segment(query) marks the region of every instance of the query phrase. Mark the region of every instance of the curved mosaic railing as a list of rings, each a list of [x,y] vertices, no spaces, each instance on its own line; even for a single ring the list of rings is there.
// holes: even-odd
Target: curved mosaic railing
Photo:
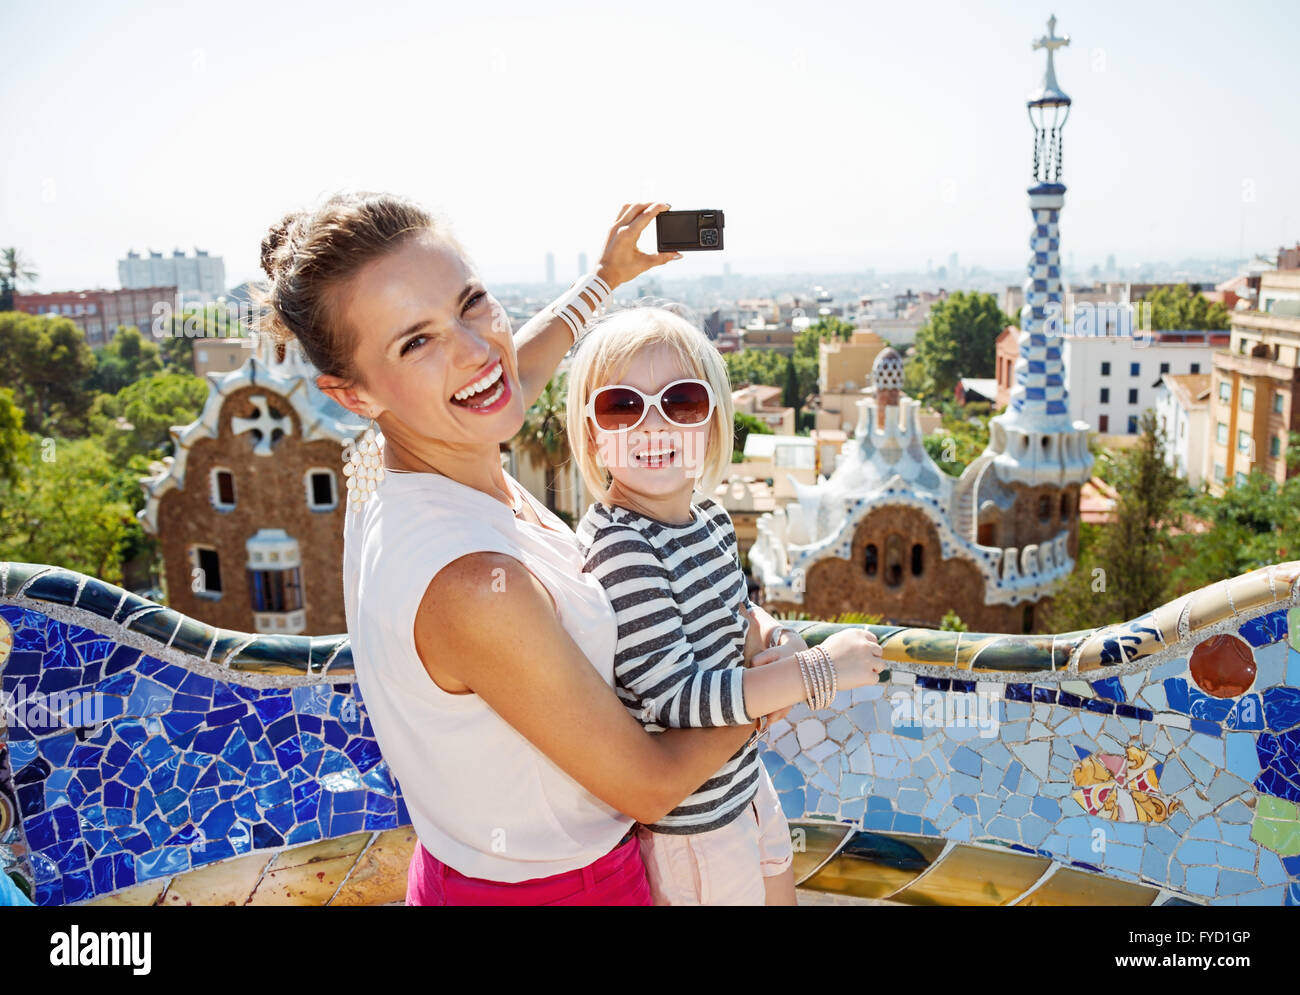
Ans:
[[[764,756],[796,835],[797,873],[805,887],[913,904],[1300,903],[1300,565],[1288,562],[1214,585],[1123,625],[1055,636],[982,635],[873,625],[893,671],[888,684],[839,694],[833,708],[812,714],[802,705],[770,730]],[[257,636],[215,629],[83,575],[41,565],[0,562],[0,716],[0,866],[42,905],[80,903],[141,889],[158,901],[168,893],[254,895],[268,879],[306,868],[315,887],[287,893],[314,904],[341,903],[358,873],[370,873],[409,822],[401,794],[381,756],[356,686],[346,637]],[[246,865],[253,876],[213,889],[196,885],[199,876]],[[814,644],[839,626],[796,623]]]

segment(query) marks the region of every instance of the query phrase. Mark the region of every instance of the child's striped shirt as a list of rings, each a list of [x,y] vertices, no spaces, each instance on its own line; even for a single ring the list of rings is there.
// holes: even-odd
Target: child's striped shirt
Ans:
[[[661,522],[622,508],[593,503],[576,530],[585,561],[584,570],[593,574],[606,589],[618,622],[614,667],[617,694],[648,730],[750,724],[743,697],[744,645],[748,621],[739,610],[748,605],[747,586],[739,561],[734,527],[724,507],[704,497],[692,506],[692,522],[680,525]],[[721,769],[663,819],[648,828],[659,833],[692,834],[719,828],[738,816],[755,794],[760,760],[753,737]]]

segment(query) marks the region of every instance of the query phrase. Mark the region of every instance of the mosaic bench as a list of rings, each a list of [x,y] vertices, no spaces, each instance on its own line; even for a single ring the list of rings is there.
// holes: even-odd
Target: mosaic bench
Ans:
[[[892,670],[887,684],[838,694],[833,708],[812,714],[803,705],[771,728],[763,755],[795,834],[798,877],[805,888],[915,904],[1300,904],[1300,563],[1286,563],[1213,585],[1124,624],[1062,635],[1016,636],[874,626]],[[112,901],[128,894],[243,903],[282,873],[273,897],[312,904],[364,904],[400,895],[402,862],[413,841],[401,792],[382,759],[356,685],[347,637],[261,636],[216,629],[84,575],[44,565],[0,562],[0,868],[41,906]],[[822,623],[795,623],[813,644],[839,627]],[[296,868],[306,886],[288,885]]]

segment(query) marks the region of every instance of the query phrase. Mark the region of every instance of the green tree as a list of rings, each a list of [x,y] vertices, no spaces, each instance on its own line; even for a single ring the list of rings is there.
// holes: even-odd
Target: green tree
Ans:
[[[916,340],[916,357],[921,375],[920,396],[931,403],[952,398],[960,377],[994,377],[996,339],[1012,320],[1000,310],[995,295],[988,293],[958,291],[934,305],[926,322],[918,330]]]
[[[566,374],[560,374],[548,381],[540,396],[526,412],[524,422],[516,438],[522,452],[534,467],[544,465],[547,509],[557,511],[557,496],[559,472],[569,452],[566,430]]]
[[[1280,485],[1263,473],[1257,471],[1249,474],[1243,483],[1228,487],[1222,497],[1216,498],[1205,492],[1192,496],[1185,505],[1193,521],[1209,522],[1209,531],[1188,530],[1174,539],[1177,566],[1174,572],[1174,591],[1180,594],[1271,564],[1300,558],[1300,476],[1292,476]]]
[[[786,356],[774,350],[750,348],[723,355],[731,385],[736,388],[749,384],[776,386],[783,384],[786,370]]]
[[[1172,583],[1168,564],[1173,546],[1170,527],[1177,523],[1187,488],[1165,461],[1166,440],[1154,414],[1150,410],[1141,417],[1139,443],[1117,454],[1115,486],[1118,494],[1115,522],[1094,528],[1081,527],[1080,552],[1075,569],[1048,608],[1046,624],[1051,631],[1072,631],[1133,619],[1165,602]]]
[[[1161,287],[1154,290],[1146,300],[1151,306],[1151,329],[1156,331],[1175,330],[1227,330],[1230,326],[1230,316],[1221,303],[1208,301],[1202,294],[1192,292],[1189,285],[1185,283],[1174,287]]]
[[[130,503],[120,498],[125,468],[114,465],[96,441],[47,439],[33,441],[24,457],[24,465],[14,482],[0,483],[0,560],[14,560],[63,566],[114,583],[122,583],[124,553],[138,540],[141,530]]]
[[[70,319],[28,315],[20,312],[0,312],[0,354],[5,360],[0,366],[0,386],[12,388],[17,403],[24,410],[24,426],[27,431],[42,435],[85,435],[85,419],[94,397],[86,383],[96,367],[96,359],[81,331]]]
[[[787,356],[786,371],[782,402],[785,407],[794,408],[797,413],[802,407],[802,398],[799,392],[799,385],[793,356]]]
[[[125,325],[98,353],[96,369],[90,380],[92,390],[114,395],[126,386],[162,370],[161,349],[155,342],[145,339],[137,328]]]
[[[26,455],[31,439],[22,429],[23,413],[13,400],[13,391],[7,388],[0,388],[0,482],[7,481],[12,483],[16,481],[20,468],[26,465]]]
[[[965,468],[985,450],[989,440],[989,414],[985,412],[964,417],[951,413],[945,413],[940,430],[930,434],[923,439],[923,444],[931,459],[950,476],[960,477]]]
[[[115,460],[122,461],[134,455],[156,458],[171,453],[170,427],[190,423],[197,418],[207,397],[207,386],[201,378],[186,373],[161,373],[130,383],[114,395],[99,395],[91,418],[106,449]]]
[[[760,419],[747,413],[738,411],[733,413],[734,441],[733,461],[738,461],[742,458],[746,439],[751,432],[757,434],[774,434],[769,426]]]
[[[969,631],[968,626],[953,609],[949,609],[945,614],[942,619],[939,627],[941,631],[953,631],[962,632]]]
[[[0,250],[0,312],[14,311],[14,293],[22,283],[32,284],[36,281],[38,274],[33,264],[16,248],[11,247]]]
[[[826,316],[811,324],[795,336],[795,355],[818,360],[819,344],[823,341],[849,341],[856,330],[853,324],[835,316]]]

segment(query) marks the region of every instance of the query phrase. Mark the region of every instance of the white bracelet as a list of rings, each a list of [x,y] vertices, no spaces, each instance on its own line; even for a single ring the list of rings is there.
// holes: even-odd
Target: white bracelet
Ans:
[[[583,277],[568,291],[551,305],[550,311],[563,320],[569,327],[575,343],[592,319],[606,305],[613,293],[612,289],[605,280],[593,271]],[[584,292],[597,302],[594,310],[583,296]]]

